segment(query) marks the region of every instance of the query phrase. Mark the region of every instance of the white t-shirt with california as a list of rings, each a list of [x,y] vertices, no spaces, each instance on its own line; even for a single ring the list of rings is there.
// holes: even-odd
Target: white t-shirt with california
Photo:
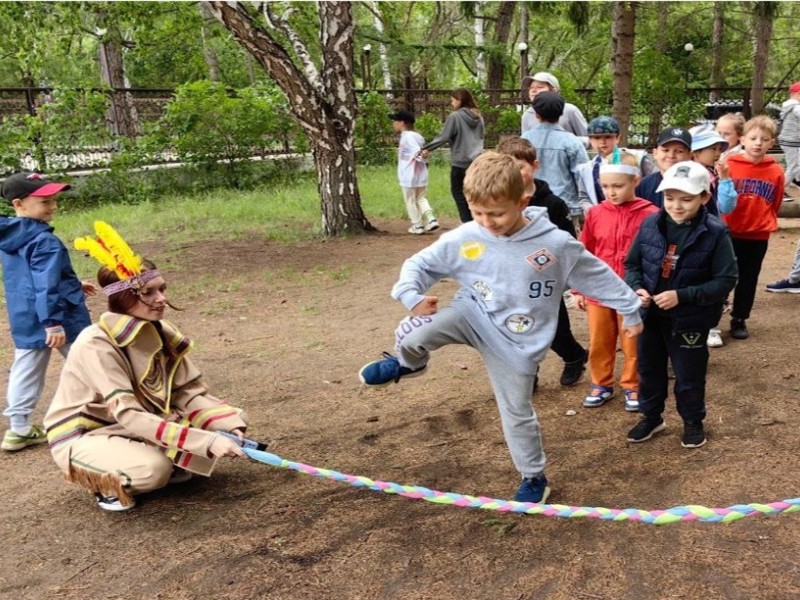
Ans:
[[[398,150],[398,178],[400,186],[408,188],[427,186],[428,180],[428,174],[426,162],[420,157],[416,157],[425,142],[423,137],[418,133],[414,131],[404,131],[401,133]]]

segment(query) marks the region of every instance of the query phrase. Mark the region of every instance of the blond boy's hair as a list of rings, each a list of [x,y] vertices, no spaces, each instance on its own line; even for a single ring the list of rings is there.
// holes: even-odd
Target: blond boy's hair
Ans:
[[[620,152],[620,160],[619,164],[627,165],[630,166],[639,167],[639,160],[637,156],[624,150]]]
[[[532,165],[537,159],[537,155],[536,150],[532,143],[528,140],[519,136],[508,135],[500,138],[496,151],[501,154],[506,154],[511,156],[516,159],[521,160]]]
[[[746,121],[744,117],[741,113],[726,113],[720,117],[717,122],[718,123],[722,121],[729,121],[733,126],[737,134],[740,138],[744,133],[744,128]]]
[[[743,131],[745,135],[754,129],[760,129],[769,134],[773,139],[777,137],[778,133],[778,126],[774,119],[765,115],[759,115],[750,119],[745,123]]]
[[[525,192],[523,179],[518,165],[512,156],[492,151],[486,151],[476,158],[467,170],[464,181],[463,190],[468,202],[478,205],[484,206],[493,201],[508,201],[519,202],[523,197]]]

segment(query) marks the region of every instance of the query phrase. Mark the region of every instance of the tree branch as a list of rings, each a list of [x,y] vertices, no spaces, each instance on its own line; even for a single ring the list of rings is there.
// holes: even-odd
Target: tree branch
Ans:
[[[324,96],[325,92],[319,72],[310,55],[305,45],[299,37],[297,33],[288,23],[288,19],[294,10],[291,6],[287,8],[283,15],[278,17],[272,13],[269,2],[264,2],[263,9],[265,19],[270,25],[284,34],[290,43],[302,65],[309,83],[319,94]]]

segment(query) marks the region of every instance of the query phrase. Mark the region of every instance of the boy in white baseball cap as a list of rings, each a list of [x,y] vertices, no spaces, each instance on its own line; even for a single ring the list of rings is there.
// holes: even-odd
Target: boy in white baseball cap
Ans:
[[[642,300],[644,329],[638,340],[639,410],[642,414],[640,422],[628,432],[627,441],[636,443],[646,441],[667,427],[662,416],[668,394],[668,360],[674,367],[676,378],[674,389],[678,413],[685,422],[681,445],[686,448],[698,448],[706,443],[703,421],[706,415],[705,400],[705,384],[708,361],[707,337],[710,329],[716,326],[722,314],[724,300],[737,283],[738,269],[730,236],[727,229],[718,218],[710,214],[704,206],[710,196],[710,179],[705,167],[697,162],[683,161],[667,169],[658,191],[664,191],[664,204],[660,211],[645,219],[625,261],[625,280]]]

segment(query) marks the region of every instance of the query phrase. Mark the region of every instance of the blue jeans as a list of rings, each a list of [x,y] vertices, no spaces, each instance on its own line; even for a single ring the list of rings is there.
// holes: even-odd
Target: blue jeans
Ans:
[[[10,428],[18,433],[26,433],[31,423],[31,416],[41,395],[52,350],[50,347],[41,349],[14,349],[14,360],[10,369],[7,394],[7,408],[3,414],[10,419]],[[58,350],[66,358],[70,345],[68,344]]]

